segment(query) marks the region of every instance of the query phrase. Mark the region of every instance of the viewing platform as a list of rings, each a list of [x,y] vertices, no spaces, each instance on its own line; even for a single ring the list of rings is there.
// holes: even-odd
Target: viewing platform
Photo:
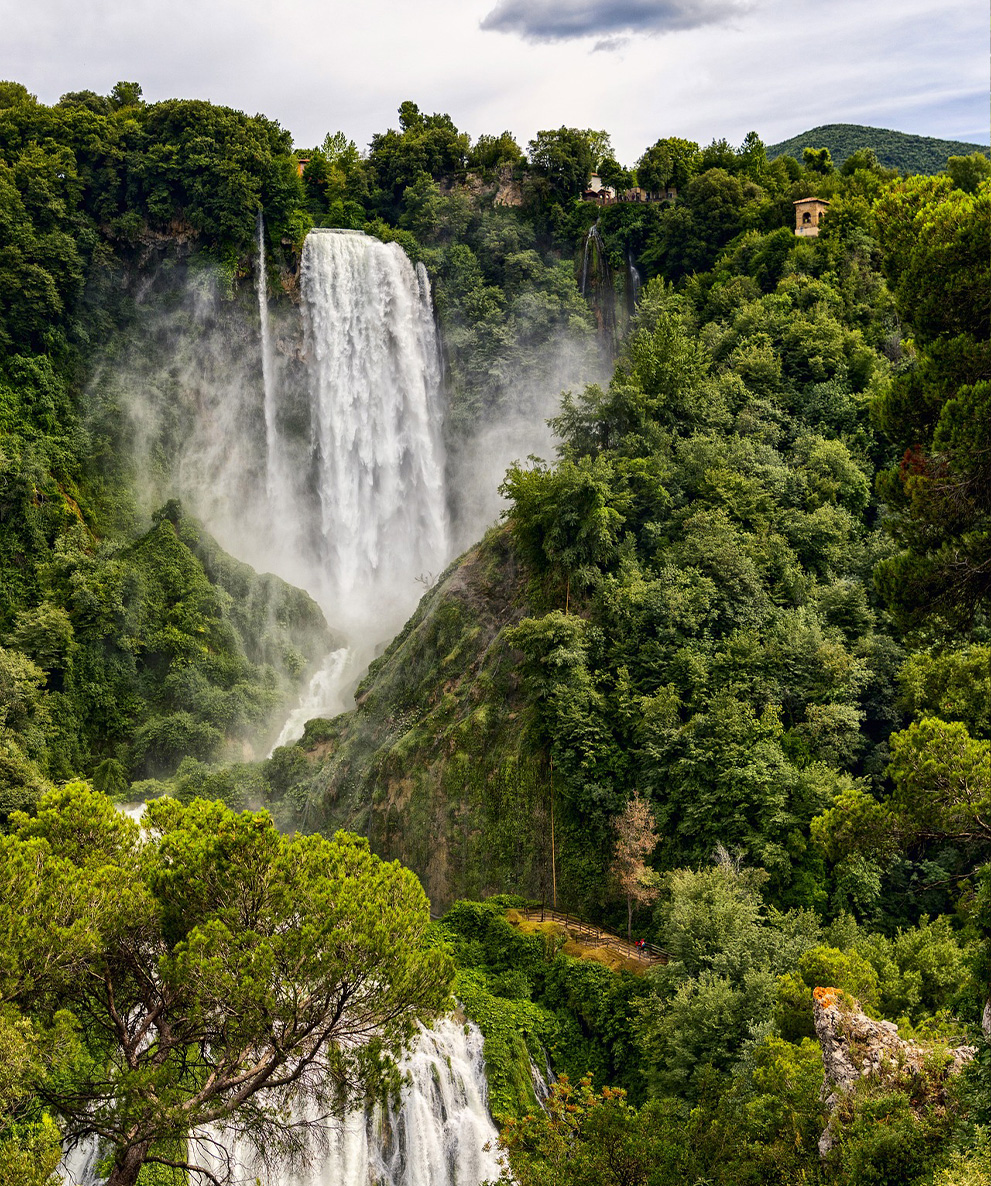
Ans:
[[[586,946],[606,947],[624,959],[648,965],[668,964],[671,955],[656,945],[645,942],[641,945],[621,938],[610,932],[567,913],[559,912],[545,905],[517,909],[515,913],[528,922],[552,922],[560,925],[571,938]]]

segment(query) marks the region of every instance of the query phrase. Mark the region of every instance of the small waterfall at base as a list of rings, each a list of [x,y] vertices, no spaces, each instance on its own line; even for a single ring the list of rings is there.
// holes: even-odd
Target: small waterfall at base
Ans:
[[[366,664],[353,647],[346,647],[330,652],[313,676],[297,707],[291,712],[272,749],[287,745],[302,736],[307,721],[321,715],[332,717],[347,711],[348,706],[345,691],[349,682],[347,677],[350,672],[355,680],[359,678]]]
[[[291,1170],[265,1167],[246,1149],[214,1132],[190,1143],[190,1160],[226,1180],[230,1168],[230,1186],[254,1186],[257,1178],[268,1186],[474,1186],[499,1179],[500,1167],[495,1149],[497,1133],[488,1112],[481,1033],[476,1026],[445,1016],[431,1029],[423,1029],[412,1052],[400,1064],[408,1080],[402,1089],[399,1108],[377,1108],[350,1114],[335,1125],[314,1129],[307,1165]],[[65,1181],[87,1186],[97,1186],[95,1146],[87,1145],[66,1156],[61,1170]],[[193,1173],[190,1186],[206,1186],[208,1178]],[[231,1163],[217,1150],[224,1146],[231,1155]]]

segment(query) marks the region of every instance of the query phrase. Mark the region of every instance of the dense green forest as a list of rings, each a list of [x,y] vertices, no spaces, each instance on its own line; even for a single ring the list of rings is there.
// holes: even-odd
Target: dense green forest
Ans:
[[[799,155],[804,147],[811,145],[828,147],[835,162],[840,165],[851,155],[861,149],[873,150],[883,166],[898,169],[904,173],[934,174],[944,169],[947,157],[958,155],[966,156],[976,153],[989,154],[986,145],[914,135],[891,130],[850,124],[831,124],[819,126],[768,148],[769,155]]]
[[[275,984],[300,964],[333,995],[371,980],[382,989],[366,1058],[331,1027],[327,1072],[342,1101],[391,1083],[388,1054],[455,995],[484,1032],[491,1104],[518,1183],[819,1183],[972,1186],[988,1183],[991,1057],[980,1019],[991,992],[991,639],[988,634],[991,357],[991,162],[950,150],[933,177],[886,164],[881,143],[845,150],[818,136],[773,160],[754,132],[739,146],[662,138],[624,167],[603,130],[540,131],[524,152],[509,133],[471,138],[409,101],[363,153],[340,131],[305,149],[273,122],[193,100],[145,104],[135,83],[40,104],[16,83],[0,83],[0,940],[0,1164],[14,1186],[49,1186],[61,1132],[102,1135],[112,1184],[158,1183],[184,1137],[247,1072],[226,1050],[262,1047],[274,1074],[289,1055],[273,1037]],[[556,418],[557,456],[517,463],[505,477],[506,516],[441,575],[358,689],[354,712],[308,723],[303,739],[259,761],[300,685],[334,641],[309,596],[234,559],[174,500],[149,510],[137,489],[170,471],[193,397],[167,368],[155,380],[163,412],[151,450],[139,456],[128,436],[128,386],[113,369],[161,309],[182,326],[181,285],[209,286],[223,326],[253,317],[259,279],[287,325],[295,315],[300,247],[310,226],[345,226],[398,244],[430,273],[446,360],[448,450],[453,459],[512,403],[520,375],[547,384],[562,340],[606,377],[563,395]],[[828,986],[918,1043],[926,1058],[864,1079],[827,1109],[812,991]],[[554,896],[561,907],[664,948],[668,961],[647,971],[590,957],[553,926],[532,927],[513,909]],[[602,207],[579,198],[593,168],[610,185],[675,195]],[[816,238],[795,237],[794,202],[813,195],[830,203]],[[152,798],[146,841],[111,802]],[[539,1110],[529,1067],[550,1061],[561,1078]],[[241,1120],[267,1140],[278,1117],[247,1099]],[[170,1038],[143,1046],[141,1017],[164,1015]],[[974,1042],[975,1060],[951,1077],[946,1050]],[[265,220],[268,274],[256,276],[258,212]]]

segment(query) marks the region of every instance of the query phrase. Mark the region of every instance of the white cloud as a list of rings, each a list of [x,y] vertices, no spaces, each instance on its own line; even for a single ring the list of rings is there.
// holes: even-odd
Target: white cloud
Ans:
[[[770,144],[822,123],[849,121],[950,138],[987,137],[986,16],[969,0],[822,0],[798,20],[791,0],[763,0],[735,24],[712,23],[659,36],[598,28],[588,37],[538,42],[494,35],[479,27],[496,0],[422,0],[416,5],[391,0],[284,0],[277,6],[265,0],[75,0],[0,0],[0,77],[21,81],[48,103],[70,90],[108,91],[118,79],[138,80],[150,101],[176,96],[199,97],[277,119],[306,147],[339,128],[363,147],[375,132],[396,125],[399,102],[412,98],[423,110],[449,112],[457,125],[473,135],[511,130],[523,146],[539,129],[566,125],[609,129],[619,158],[629,165],[661,135],[684,135],[703,143],[722,135],[737,144],[752,127]]]

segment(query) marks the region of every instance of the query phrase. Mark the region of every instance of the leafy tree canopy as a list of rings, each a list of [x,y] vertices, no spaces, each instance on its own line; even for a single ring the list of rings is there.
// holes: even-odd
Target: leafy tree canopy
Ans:
[[[63,1120],[69,1141],[97,1137],[111,1149],[110,1186],[133,1186],[144,1163],[184,1164],[167,1147],[207,1124],[243,1136],[269,1155],[293,1152],[299,1132],[286,1123],[287,1112],[312,1093],[337,1112],[389,1082],[390,1059],[425,1021],[447,1006],[451,972],[446,956],[427,942],[428,904],[416,877],[371,855],[364,841],[342,833],[333,838],[280,835],[266,814],[235,814],[216,802],[160,800],[148,806],[142,830],[101,795],[76,782],[42,799],[36,817],[14,816],[14,832],[0,840],[0,932],[7,955],[0,978],[0,1001],[19,1010],[39,1032],[68,1033],[78,1048],[67,1069],[49,1058],[31,1072],[31,1089]]]

